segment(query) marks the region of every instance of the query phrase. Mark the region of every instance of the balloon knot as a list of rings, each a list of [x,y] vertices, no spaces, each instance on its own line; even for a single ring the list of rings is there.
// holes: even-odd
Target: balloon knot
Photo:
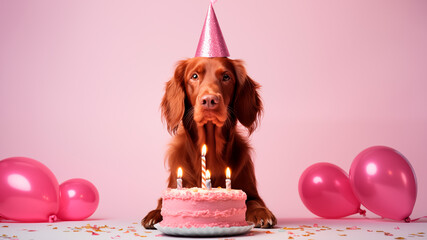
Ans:
[[[403,220],[408,223],[411,222],[411,219],[408,217]]]
[[[359,207],[358,213],[363,216],[366,217],[366,210],[360,209]]]
[[[55,215],[50,215],[49,218],[49,223],[53,223],[53,222],[57,221],[57,216]]]

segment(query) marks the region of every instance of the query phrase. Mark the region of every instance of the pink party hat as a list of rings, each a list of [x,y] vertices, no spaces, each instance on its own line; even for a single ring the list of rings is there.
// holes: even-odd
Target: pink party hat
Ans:
[[[212,0],[208,10],[205,21],[196,52],[195,57],[228,57],[230,56],[224,39],[217,19],[213,7],[213,3],[216,2]]]

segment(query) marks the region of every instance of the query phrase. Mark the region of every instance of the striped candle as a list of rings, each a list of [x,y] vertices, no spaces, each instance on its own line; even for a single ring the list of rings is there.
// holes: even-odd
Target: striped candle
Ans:
[[[227,167],[226,172],[226,188],[227,190],[231,190],[231,178],[230,180],[231,176],[231,172],[229,167]]]
[[[207,151],[207,147],[205,143],[202,148],[201,156],[202,176],[202,188],[204,189],[208,188],[206,186],[206,158],[205,158]]]
[[[182,188],[182,178],[183,172],[181,167],[178,168],[177,177],[177,189],[181,190]]]

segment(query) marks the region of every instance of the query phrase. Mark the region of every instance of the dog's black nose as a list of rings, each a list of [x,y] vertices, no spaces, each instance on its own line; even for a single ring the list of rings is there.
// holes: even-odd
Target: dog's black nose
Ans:
[[[205,95],[201,97],[201,102],[200,102],[203,108],[208,109],[215,109],[218,105],[219,101],[219,97],[215,95]]]

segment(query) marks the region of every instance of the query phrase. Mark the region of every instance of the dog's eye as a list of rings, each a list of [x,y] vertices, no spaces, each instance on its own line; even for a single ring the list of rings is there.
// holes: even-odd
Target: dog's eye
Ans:
[[[194,73],[192,76],[192,79],[195,79],[193,80],[198,79],[198,74]]]
[[[223,77],[223,81],[229,81],[231,79],[229,75],[228,74],[224,74]]]

